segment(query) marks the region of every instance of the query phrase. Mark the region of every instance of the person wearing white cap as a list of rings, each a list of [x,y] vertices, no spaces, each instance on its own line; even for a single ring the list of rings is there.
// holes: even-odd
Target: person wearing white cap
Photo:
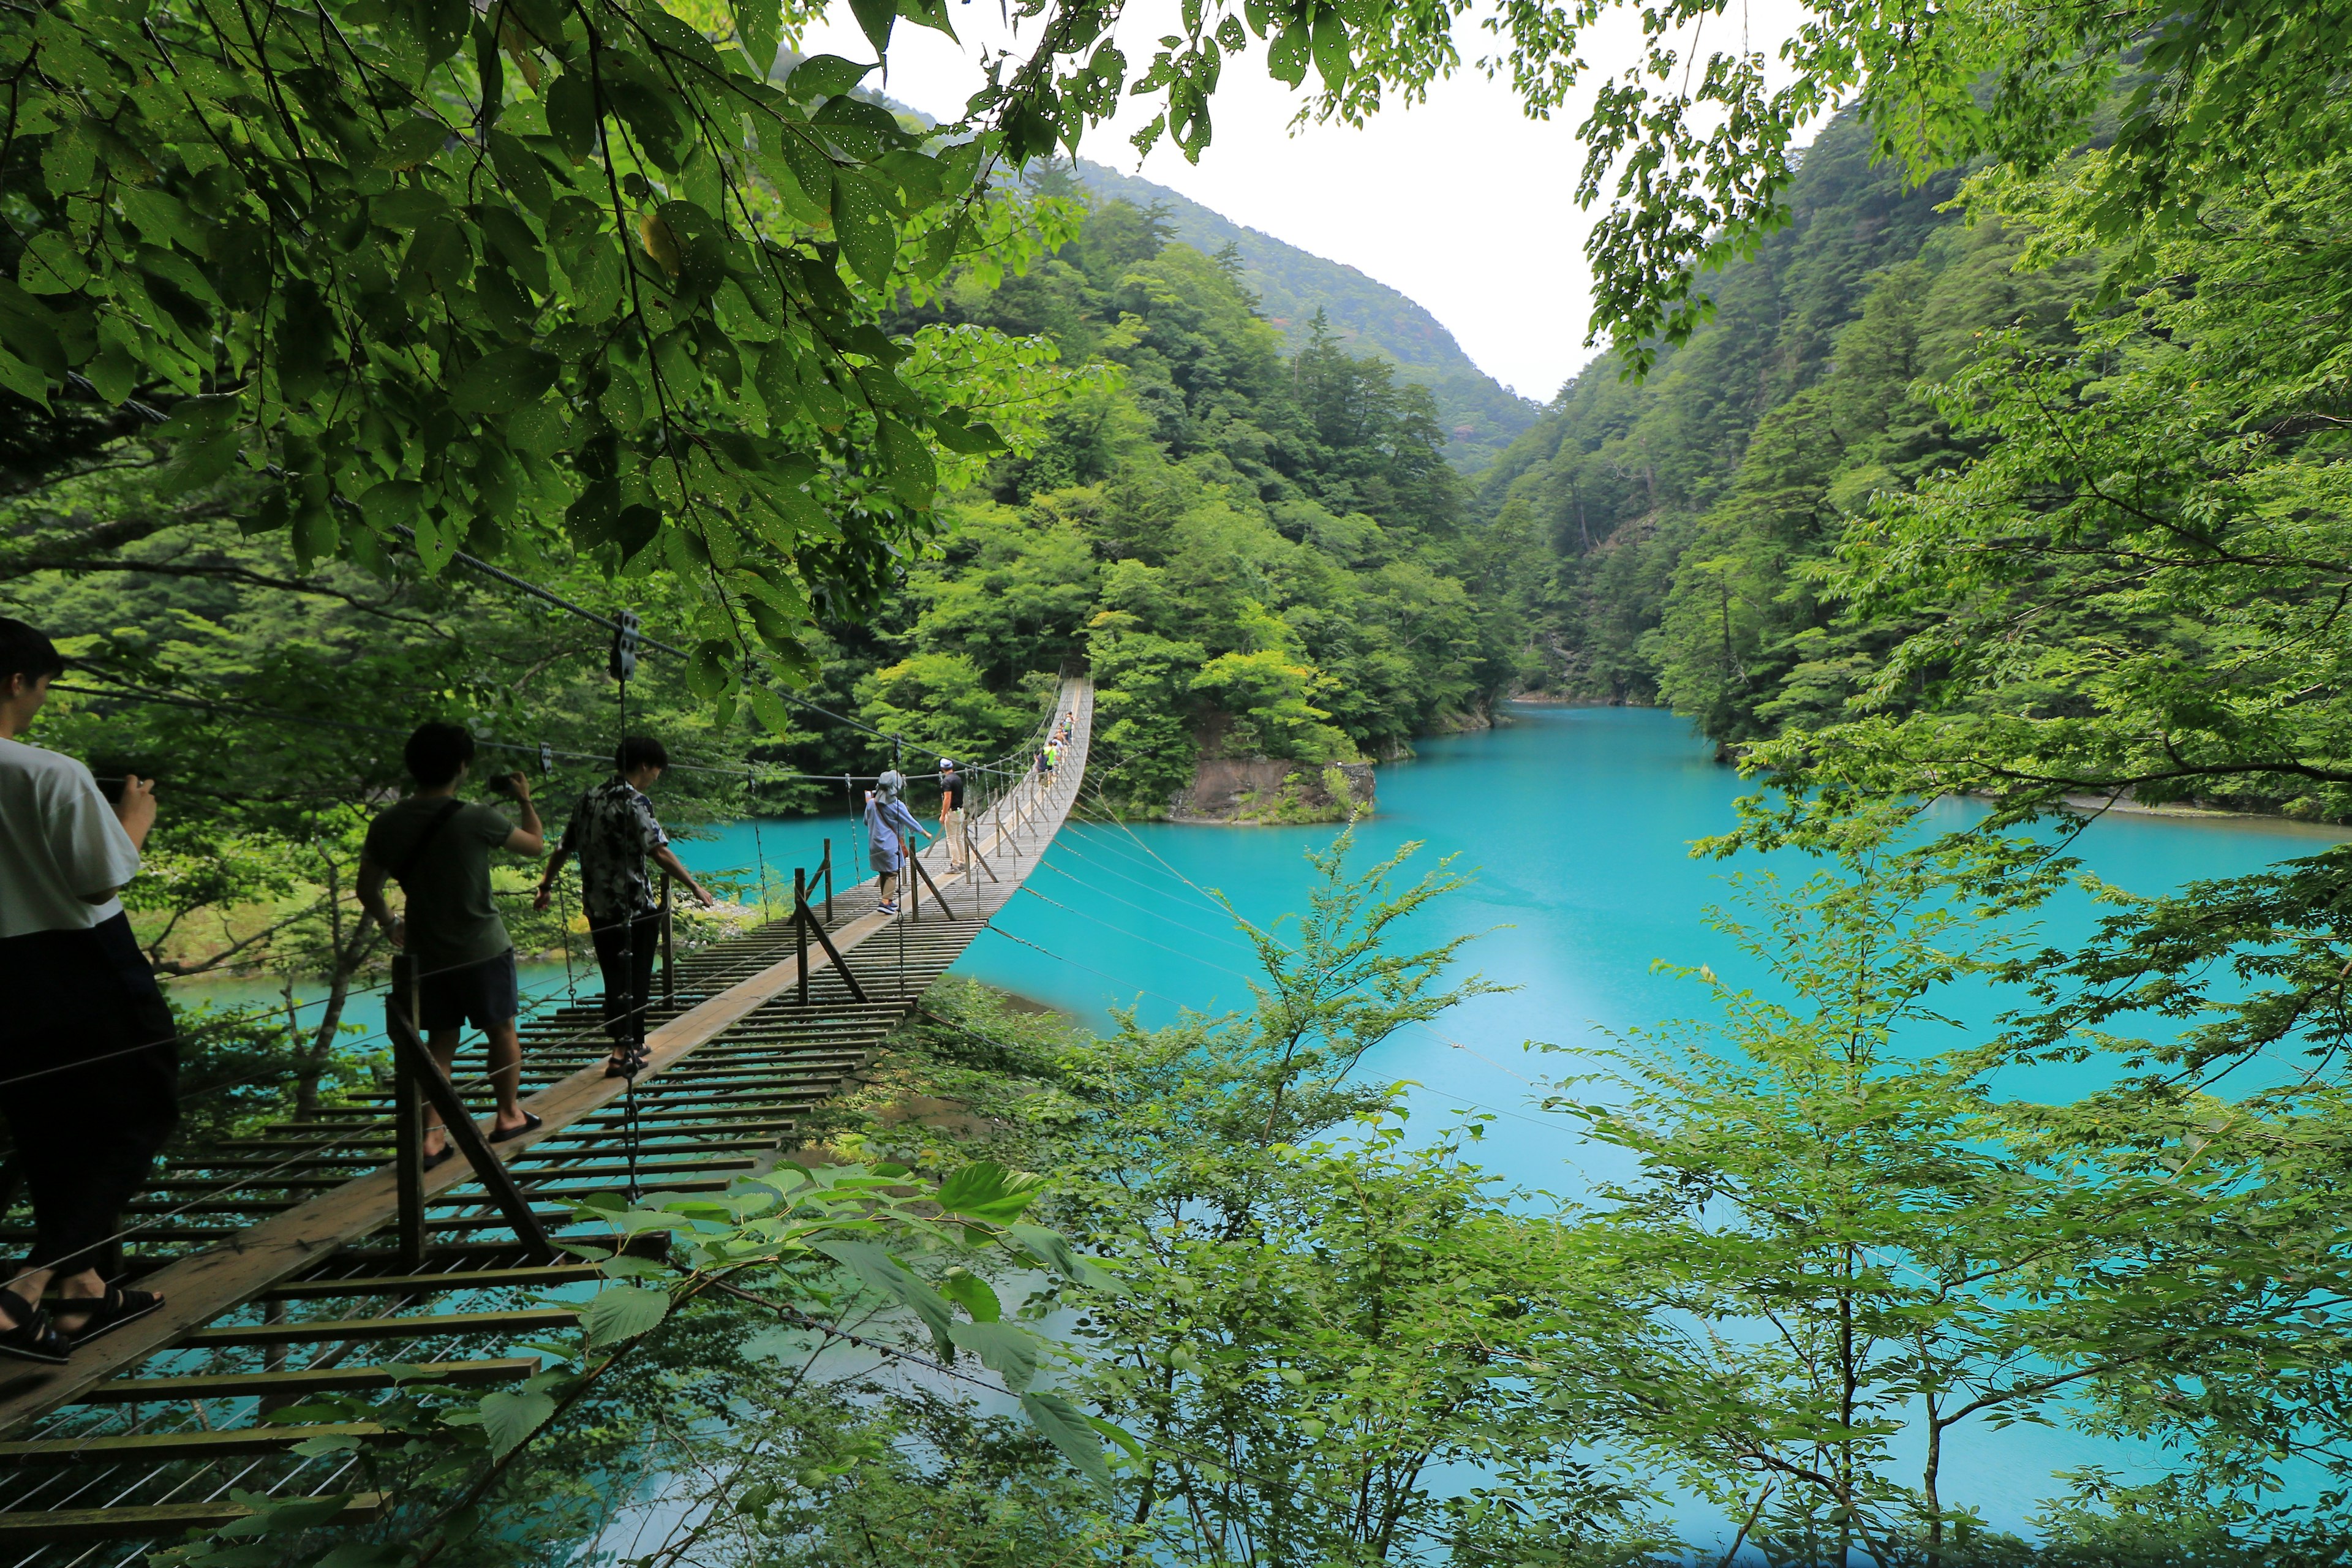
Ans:
[[[964,782],[953,760],[942,756],[939,763],[940,837],[946,847],[949,868],[951,873],[963,870],[962,846],[958,829],[963,800]]]
[[[878,874],[880,900],[876,911],[894,917],[898,911],[897,898],[898,879],[906,855],[913,849],[911,834],[930,837],[899,799],[907,780],[896,770],[884,772],[878,778],[877,789],[867,792],[865,811],[871,868]]]

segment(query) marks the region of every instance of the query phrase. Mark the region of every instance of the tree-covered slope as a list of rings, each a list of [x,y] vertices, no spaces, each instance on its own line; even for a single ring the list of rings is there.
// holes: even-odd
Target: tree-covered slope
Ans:
[[[1475,508],[1512,551],[1513,614],[1525,629],[1519,675],[1527,687],[1615,700],[1658,700],[1666,653],[1660,634],[1678,569],[1692,563],[1704,521],[1732,494],[1762,423],[1838,369],[1841,335],[1861,318],[1885,269],[1912,261],[1956,220],[1937,210],[1955,192],[1949,175],[1907,190],[1899,170],[1870,163],[1867,132],[1850,117],[1832,123],[1808,151],[1795,183],[1792,222],[1714,280],[1715,321],[1679,348],[1665,349],[1647,379],[1628,379],[1616,355],[1602,355],[1564,388],[1551,407],[1479,477]],[[1906,366],[1881,363],[1871,396],[1900,400],[1910,379]],[[1834,447],[1843,433],[1821,433]]]
[[[1536,423],[1538,405],[1512,393],[1478,368],[1446,329],[1420,303],[1351,267],[1317,256],[1232,220],[1170,188],[1084,160],[1076,168],[1078,183],[1099,198],[1126,200],[1139,208],[1164,210],[1173,238],[1212,256],[1231,244],[1242,259],[1241,282],[1258,298],[1260,313],[1284,332],[1294,350],[1305,345],[1316,312],[1322,311],[1344,345],[1356,354],[1374,351],[1398,363],[1400,381],[1430,387],[1449,438],[1447,455],[1458,468],[1472,472]]]

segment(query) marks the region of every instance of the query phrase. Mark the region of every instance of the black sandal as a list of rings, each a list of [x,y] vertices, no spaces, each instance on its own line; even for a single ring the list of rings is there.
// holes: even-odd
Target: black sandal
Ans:
[[[72,1344],[79,1345],[161,1309],[165,1304],[162,1295],[110,1283],[102,1296],[88,1298],[57,1298],[58,1309],[77,1309],[87,1307],[89,1314],[79,1329],[67,1333]]]
[[[647,1048],[641,1044],[616,1050],[607,1060],[604,1076],[608,1079],[616,1078],[634,1078],[649,1065],[650,1054]]]
[[[56,1326],[47,1310],[27,1301],[13,1290],[0,1287],[0,1310],[11,1320],[0,1328],[0,1356],[53,1365],[64,1365],[69,1358],[71,1342]]]
[[[457,1152],[453,1139],[446,1139],[446,1132],[444,1148],[436,1152],[422,1155],[421,1169],[429,1171],[447,1162]]]
[[[511,1129],[492,1131],[488,1141],[493,1142],[505,1142],[529,1134],[543,1126],[543,1119],[535,1113],[524,1111],[525,1121],[520,1125]]]

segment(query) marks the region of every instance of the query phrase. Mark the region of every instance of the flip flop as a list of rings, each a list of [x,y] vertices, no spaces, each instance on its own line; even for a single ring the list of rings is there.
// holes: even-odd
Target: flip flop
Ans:
[[[429,1171],[448,1161],[457,1152],[453,1141],[445,1142],[443,1149],[439,1152],[423,1156],[421,1163],[422,1169]]]
[[[525,1121],[516,1128],[491,1131],[488,1140],[492,1142],[505,1142],[523,1136],[543,1126],[543,1119],[536,1113],[524,1111]]]
[[[0,1356],[53,1365],[64,1365],[69,1358],[71,1342],[57,1328],[47,1310],[29,1302],[11,1290],[0,1287],[0,1310],[5,1310],[15,1321],[0,1327]]]
[[[74,1346],[82,1343],[161,1309],[165,1304],[163,1296],[144,1290],[110,1284],[102,1296],[95,1298],[58,1298],[60,1306],[79,1307],[87,1302],[89,1315],[79,1329],[68,1336]]]

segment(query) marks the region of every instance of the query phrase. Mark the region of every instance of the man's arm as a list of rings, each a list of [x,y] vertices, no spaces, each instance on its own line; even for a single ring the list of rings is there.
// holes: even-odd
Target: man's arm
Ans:
[[[383,898],[383,890],[389,875],[388,868],[377,864],[363,851],[361,859],[355,891],[362,910],[378,922],[396,947],[404,944],[404,931],[402,921],[392,913]]]
[[[545,847],[542,826],[534,803],[530,798],[529,780],[518,771],[507,776],[508,791],[518,805],[521,823],[510,831],[503,846],[507,850],[535,857],[544,852]]]
[[[684,886],[707,908],[716,903],[712,897],[694,878],[667,846],[656,847],[650,857],[660,868]]]
[[[136,849],[142,849],[156,818],[155,783],[151,779],[142,779],[134,774],[126,776],[121,800],[113,804],[114,814]]]
[[[534,909],[542,912],[548,908],[562,869],[571,857],[571,851],[560,844],[551,858],[532,900]]]

